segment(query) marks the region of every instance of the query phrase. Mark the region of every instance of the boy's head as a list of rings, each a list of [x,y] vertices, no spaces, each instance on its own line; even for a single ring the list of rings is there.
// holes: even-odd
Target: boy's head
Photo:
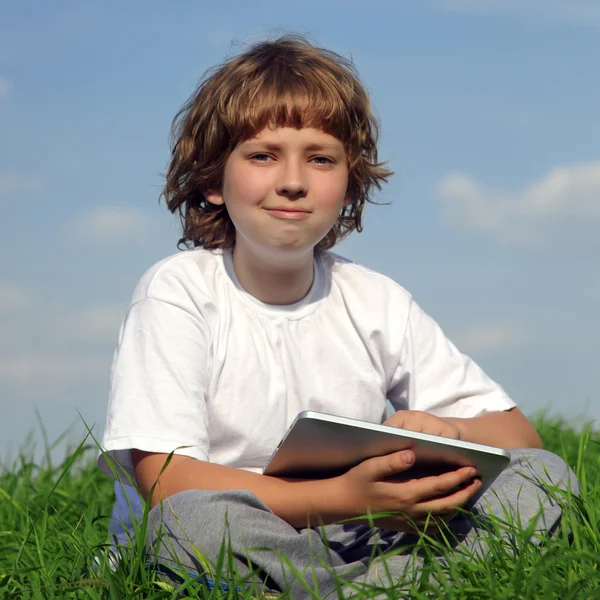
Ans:
[[[348,163],[348,201],[331,229],[317,246],[326,250],[354,229],[361,230],[361,214],[373,188],[378,187],[392,174],[377,159],[377,123],[371,109],[369,98],[350,62],[335,53],[314,46],[299,36],[285,36],[276,40],[256,44],[210,73],[178,113],[173,124],[173,150],[163,193],[170,211],[180,213],[183,226],[182,243],[209,248],[232,248],[235,242],[235,229],[224,205],[215,205],[207,200],[206,192],[221,189],[227,159],[238,144],[252,138],[267,127],[317,128],[335,137],[344,145]]]

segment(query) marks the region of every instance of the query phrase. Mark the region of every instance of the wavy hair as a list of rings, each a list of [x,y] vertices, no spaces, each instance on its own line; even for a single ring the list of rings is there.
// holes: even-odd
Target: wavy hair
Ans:
[[[178,245],[212,248],[232,248],[235,243],[235,228],[224,205],[214,205],[205,198],[204,191],[221,189],[225,164],[230,154],[239,143],[251,138],[266,127],[314,127],[332,135],[343,143],[348,157],[348,196],[351,202],[344,207],[332,228],[316,247],[327,250],[355,229],[362,232],[362,211],[374,188],[379,188],[393,174],[377,159],[378,122],[372,111],[369,96],[360,81],[352,63],[334,52],[314,46],[301,36],[287,35],[277,39],[253,44],[248,50],[206,73],[200,85],[178,112],[173,121],[171,135],[172,153],[162,194],[170,211],[180,215],[183,233]]]

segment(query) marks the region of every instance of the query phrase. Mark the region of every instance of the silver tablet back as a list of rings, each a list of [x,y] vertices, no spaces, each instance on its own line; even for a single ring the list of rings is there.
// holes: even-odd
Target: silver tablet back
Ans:
[[[483,482],[481,494],[510,462],[510,453],[505,450],[371,423],[310,411],[299,414],[280,444],[269,460],[263,472],[268,475],[304,478],[331,477],[342,473],[368,458],[410,448],[416,453],[416,464],[399,478],[408,479],[437,474],[464,466],[475,465]]]

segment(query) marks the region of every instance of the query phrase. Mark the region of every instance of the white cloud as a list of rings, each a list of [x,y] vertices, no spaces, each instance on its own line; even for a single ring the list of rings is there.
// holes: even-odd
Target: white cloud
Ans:
[[[98,244],[106,244],[130,240],[133,237],[141,236],[148,232],[149,220],[145,213],[131,208],[114,206],[97,208],[80,216],[72,225],[74,234],[77,239]]]
[[[4,173],[0,172],[0,200],[5,199],[10,199],[13,197],[37,192],[43,189],[43,185],[39,178],[32,176],[20,176],[13,173]]]
[[[453,336],[453,340],[460,351],[466,354],[479,354],[477,355],[497,353],[518,347],[523,344],[526,338],[523,331],[514,325],[506,324],[488,324],[473,327],[457,335]]]
[[[504,14],[521,17],[559,21],[588,26],[600,26],[600,3],[596,0],[434,0],[433,5],[445,10],[462,13],[485,14]]]
[[[0,342],[7,337],[13,340],[21,339],[22,343],[15,349],[19,351],[28,348],[34,340],[36,348],[48,344],[54,349],[76,348],[89,347],[93,344],[105,344],[112,347],[116,344],[120,325],[126,313],[127,306],[120,304],[101,305],[78,308],[51,305],[44,302],[36,302],[35,296],[12,284],[0,282],[0,313],[2,333]]]
[[[521,191],[513,192],[489,188],[463,172],[446,175],[436,187],[441,200],[446,221],[459,228],[484,232],[509,242],[544,248],[554,245],[567,243],[592,244],[600,242],[598,231],[600,224],[600,160],[577,165],[558,166],[552,169],[543,177],[524,187]]]
[[[108,381],[110,366],[110,356],[78,355],[58,355],[52,352],[35,354],[23,354],[5,357],[0,362],[0,384],[25,394],[36,394],[41,392],[66,388],[74,384],[98,380],[103,377]]]
[[[0,286],[0,330],[0,386],[5,386],[18,395],[34,397],[45,391],[60,392],[82,382],[108,385],[110,365],[117,340],[120,323],[125,314],[126,307],[121,305],[94,306],[77,309],[58,307],[35,301],[35,297],[14,285],[4,284]]]
[[[22,288],[13,284],[0,282],[0,314],[19,312],[26,310],[32,306],[32,296]]]
[[[0,76],[0,99],[1,99],[7,96],[12,88],[12,86],[8,79],[4,77]]]
[[[119,305],[113,305],[109,306],[99,306],[87,308],[72,317],[68,318],[69,323],[63,323],[62,329],[79,341],[91,343],[99,343],[116,344],[119,328],[126,311],[126,307]]]

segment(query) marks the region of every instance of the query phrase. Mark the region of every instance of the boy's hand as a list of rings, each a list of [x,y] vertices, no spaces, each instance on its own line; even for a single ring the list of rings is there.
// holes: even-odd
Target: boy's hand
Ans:
[[[474,467],[465,467],[439,475],[401,481],[389,480],[394,476],[400,474],[408,475],[414,461],[414,453],[408,449],[385,456],[377,457],[366,460],[337,478],[338,493],[345,503],[347,512],[353,516],[381,513],[396,513],[390,516],[372,519],[375,526],[402,532],[413,532],[417,530],[435,530],[440,520],[447,523],[457,514],[457,509],[464,506],[479,489],[481,485],[480,480],[474,478],[476,471]]]
[[[420,411],[402,410],[397,412],[384,422],[384,425],[435,435],[456,439],[461,439],[459,428],[451,421]]]

